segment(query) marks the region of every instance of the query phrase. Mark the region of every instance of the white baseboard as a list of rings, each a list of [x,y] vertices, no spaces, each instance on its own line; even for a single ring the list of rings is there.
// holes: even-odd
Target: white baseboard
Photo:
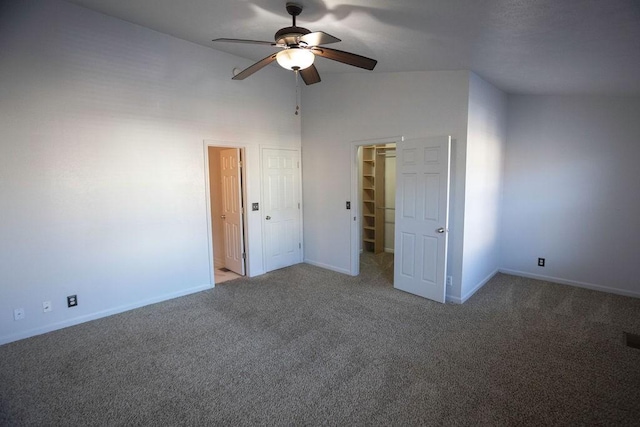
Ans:
[[[539,280],[583,288],[625,296],[640,298],[640,292],[604,286],[590,283],[571,280],[536,274],[515,270],[500,268],[499,272],[506,274],[524,277]]]
[[[490,280],[501,270],[496,269],[487,276],[481,281],[471,290],[465,294],[461,297],[457,297],[447,296],[445,301],[457,304],[462,304],[465,302],[479,290]]]
[[[384,252],[387,253],[394,253],[394,248],[384,248]]]
[[[472,296],[480,289],[500,271],[496,269],[487,276],[471,290],[464,295],[463,294],[462,300],[462,304],[466,301]]]
[[[130,304],[124,305],[109,309],[76,317],[44,326],[13,334],[0,337],[0,345],[6,344],[12,342],[61,329],[105,317],[142,307],[148,305],[184,296],[213,288],[214,286],[206,284],[177,292],[166,294]]]
[[[454,297],[449,295],[446,295],[445,298],[445,302],[449,303],[458,304],[462,304],[462,299],[458,297]]]
[[[304,262],[305,263],[322,268],[348,275],[352,275],[351,274],[350,270],[346,269],[344,269],[330,265],[318,262],[307,259],[305,259]]]

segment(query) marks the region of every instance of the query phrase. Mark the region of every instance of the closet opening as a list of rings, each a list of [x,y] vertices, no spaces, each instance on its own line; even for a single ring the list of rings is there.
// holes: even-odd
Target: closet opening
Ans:
[[[364,145],[358,147],[358,173],[359,215],[360,255],[359,259],[360,273],[364,271],[368,274],[380,274],[389,284],[393,286],[395,241],[395,207],[396,179],[396,143],[385,143],[384,144]]]

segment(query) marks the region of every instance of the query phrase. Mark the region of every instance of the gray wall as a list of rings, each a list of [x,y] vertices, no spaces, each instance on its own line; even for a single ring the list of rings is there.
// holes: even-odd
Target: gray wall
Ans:
[[[449,270],[454,272],[454,285],[450,291],[454,297],[459,297],[462,262],[462,241],[464,206],[464,174],[466,149],[469,73],[465,71],[434,72],[334,74],[323,76],[323,83],[304,88],[302,132],[305,261],[348,274],[350,267],[350,229],[352,221],[351,212],[345,209],[345,201],[351,198],[351,166],[350,149],[353,141],[383,138],[402,135],[406,138],[452,135],[455,140],[452,151],[452,210],[449,240]]]
[[[1,343],[210,287],[209,254],[203,141],[207,139],[247,146],[247,190],[251,201],[260,201],[259,145],[300,147],[300,124],[293,112],[294,87],[290,75],[272,66],[242,82],[231,81],[232,68],[248,66],[248,61],[118,20],[64,2],[23,0],[0,3],[0,310],[0,339]],[[262,273],[260,212],[249,214],[251,271],[253,275]],[[78,307],[66,308],[66,295],[78,294]],[[14,322],[13,309],[25,308],[26,319]],[[42,301],[52,301],[54,311],[43,314]]]
[[[260,201],[259,146],[300,147],[300,119],[292,114],[294,96],[291,75],[271,66],[241,83],[230,80],[232,68],[248,66],[249,62],[62,2],[26,0],[0,3],[0,255],[0,343],[1,343],[210,287],[210,280],[203,140],[246,146],[248,202]],[[506,150],[502,149],[504,122],[504,95],[468,71],[324,75],[322,84],[305,88],[302,116],[305,257],[308,262],[345,272],[350,270],[349,232],[352,217],[343,204],[350,199],[350,149],[352,141],[403,135],[412,138],[450,134],[454,136],[449,272],[455,279],[447,297],[461,301],[471,295],[495,269],[640,297],[638,249],[640,238],[640,173],[640,99],[575,96],[511,96],[508,101]],[[249,254],[251,275],[263,272],[260,211],[249,215]],[[65,296],[77,293],[80,306],[67,310]],[[14,308],[25,308],[26,320],[13,321]],[[42,313],[42,301],[53,301],[54,312]],[[546,257],[547,268],[536,267],[537,257]],[[502,191],[502,210],[495,207]]]
[[[500,241],[502,234],[500,229],[503,173],[503,163],[506,138],[507,96],[501,91],[474,74],[470,72],[466,173],[465,180],[465,202],[463,272],[460,302],[465,301],[498,271],[500,264]]]
[[[640,297],[640,97],[554,96],[510,96],[508,104],[508,126],[504,184],[501,269],[508,272]],[[546,257],[546,267],[537,267],[537,257]]]

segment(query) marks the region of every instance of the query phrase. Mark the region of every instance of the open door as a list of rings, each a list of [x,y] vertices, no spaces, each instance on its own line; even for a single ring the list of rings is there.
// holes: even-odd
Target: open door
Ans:
[[[236,148],[222,150],[220,153],[220,167],[222,186],[222,213],[225,249],[224,258],[225,267],[230,270],[240,275],[245,275],[244,251],[243,206],[242,199],[240,149]]]
[[[394,287],[407,292],[443,303],[445,302],[448,234],[448,220],[451,137],[426,138],[398,142],[396,152],[396,220],[395,243]]]

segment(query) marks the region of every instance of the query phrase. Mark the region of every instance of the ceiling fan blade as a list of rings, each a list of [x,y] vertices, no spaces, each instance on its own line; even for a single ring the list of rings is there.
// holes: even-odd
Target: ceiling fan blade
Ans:
[[[299,41],[305,42],[308,46],[315,46],[332,43],[339,42],[342,40],[331,35],[321,31],[313,32],[300,37]]]
[[[304,69],[299,71],[301,77],[305,84],[309,85],[317,83],[321,81],[319,74],[316,67],[312,63],[312,65]]]
[[[259,70],[268,65],[272,62],[276,60],[277,54],[273,53],[275,54],[270,55],[255,63],[249,67],[239,73],[232,78],[234,80],[242,80],[248,77]]]
[[[222,38],[211,40],[214,42],[227,42],[236,43],[255,44],[277,46],[277,44],[273,42],[264,41],[248,40],[240,39]]]
[[[315,47],[311,49],[313,53],[319,56],[336,61],[368,70],[373,70],[377,63],[377,60],[351,53],[324,47]]]

